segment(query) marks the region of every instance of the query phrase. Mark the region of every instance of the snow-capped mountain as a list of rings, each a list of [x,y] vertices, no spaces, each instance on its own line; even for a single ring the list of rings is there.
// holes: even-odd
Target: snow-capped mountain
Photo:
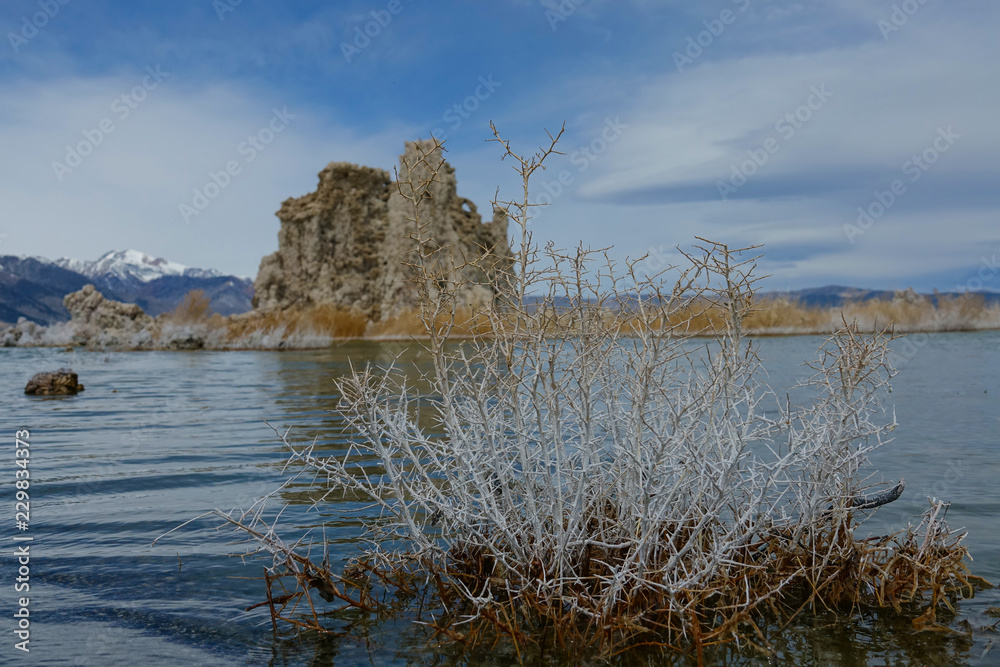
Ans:
[[[137,304],[152,316],[173,310],[190,290],[201,289],[211,301],[211,310],[223,315],[246,312],[252,308],[253,282],[245,277],[223,275],[216,270],[192,268],[134,250],[107,252],[94,262],[63,257],[55,262],[41,257],[0,256],[0,322],[15,323],[20,316],[44,325],[68,319],[68,313],[62,305],[63,297],[89,283],[94,284],[108,299]]]
[[[54,262],[57,266],[74,271],[88,277],[109,279],[114,278],[123,281],[137,280],[146,283],[164,276],[183,276],[199,278],[211,278],[223,275],[214,269],[207,270],[192,268],[161,258],[154,258],[140,251],[129,249],[122,251],[110,251],[95,261],[88,261],[69,258],[60,258]]]

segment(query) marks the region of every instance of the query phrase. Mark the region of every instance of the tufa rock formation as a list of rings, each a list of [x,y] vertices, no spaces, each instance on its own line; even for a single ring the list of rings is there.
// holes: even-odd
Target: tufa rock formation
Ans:
[[[216,321],[209,318],[197,318],[193,321],[178,321],[173,313],[162,314],[154,318],[147,314],[136,304],[119,302],[108,299],[93,285],[86,285],[80,290],[64,296],[64,305],[72,318],[67,322],[61,322],[45,327],[21,318],[16,326],[0,330],[0,347],[62,346],[122,350],[199,350],[207,347],[224,348],[231,344],[226,338],[225,320]]]
[[[74,395],[84,390],[84,386],[78,382],[78,375],[70,369],[61,368],[56,371],[38,373],[29,380],[23,392],[27,395],[49,396],[62,395]]]
[[[916,293],[912,286],[904,290],[895,290],[891,299],[891,303],[895,305],[905,304],[914,305],[926,305],[929,301],[926,296]]]
[[[3,329],[0,333],[0,346],[5,347],[27,346],[38,343],[42,339],[47,330],[46,327],[40,325],[23,317],[19,317],[16,325]]]
[[[280,210],[279,250],[263,259],[256,279],[253,306],[262,311],[330,304],[360,312],[372,321],[383,320],[418,305],[417,287],[410,279],[413,269],[405,264],[405,258],[415,251],[413,209],[385,170],[335,161],[320,172],[317,191],[299,198],[285,200]],[[492,301],[499,272],[510,265],[506,217],[498,211],[485,225],[473,202],[458,196],[455,172],[430,141],[407,142],[400,160],[399,179],[404,188],[427,181],[437,167],[437,174],[420,203],[420,218],[426,225],[423,236],[448,251],[447,268],[442,275],[443,283],[459,284],[458,302],[465,305]],[[426,165],[417,162],[426,155]]]
[[[98,347],[142,349],[152,347],[154,335],[155,321],[136,304],[128,304],[106,299],[94,285],[86,285],[79,291],[68,294],[64,299],[64,305],[71,315],[71,321],[67,324],[71,330],[71,344]]]

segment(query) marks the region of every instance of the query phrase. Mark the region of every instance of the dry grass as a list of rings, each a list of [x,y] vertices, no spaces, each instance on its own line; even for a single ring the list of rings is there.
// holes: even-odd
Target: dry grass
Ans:
[[[166,327],[196,327],[211,347],[234,348],[286,348],[323,347],[337,339],[422,339],[428,337],[427,314],[416,308],[404,311],[382,321],[370,321],[360,312],[331,305],[316,305],[301,309],[263,312],[255,311],[226,318],[210,312],[210,302],[202,290],[193,290],[165,319]],[[743,331],[760,335],[831,334],[846,321],[855,323],[860,330],[873,333],[890,326],[899,332],[965,331],[1000,328],[1000,306],[987,307],[981,294],[939,298],[937,306],[930,300],[910,293],[910,297],[850,303],[841,308],[812,308],[783,298],[755,300],[743,323]],[[603,312],[602,321],[616,324],[624,333],[642,326],[688,334],[709,335],[725,330],[728,313],[724,307],[702,299],[690,299],[672,310],[667,317],[651,321],[622,317],[621,304],[590,304]],[[514,322],[502,312],[490,314],[463,305],[432,314],[435,329],[450,328],[449,336],[456,339],[485,335],[502,335]],[[547,333],[557,336],[572,328],[573,308],[549,306],[545,316]]]
[[[936,307],[931,300],[920,297],[913,299],[896,298],[890,301],[874,300],[846,305],[843,312],[849,320],[855,320],[864,328],[876,328],[891,324],[899,331],[910,332],[964,331],[1000,328],[1000,305],[986,306],[982,295],[964,294],[959,296],[938,297]]]
[[[299,309],[292,308],[280,311],[254,311],[229,318],[227,322],[227,340],[232,343],[258,338],[262,336],[275,337],[291,340],[305,338],[325,338],[332,339],[359,338],[364,336],[368,325],[368,319],[359,312],[331,305],[313,305]]]
[[[200,327],[209,331],[219,331],[225,328],[228,319],[218,314],[211,312],[211,301],[200,288],[188,292],[178,306],[164,317],[166,324],[178,327],[188,327],[193,326]]]
[[[331,305],[317,305],[301,309],[291,308],[279,311],[260,312],[256,311],[230,317],[226,322],[225,345],[232,347],[282,347],[323,346],[335,340],[356,339],[423,338],[427,332],[418,310],[408,310],[381,321],[371,321],[360,312]],[[484,332],[488,322],[471,308],[457,308],[454,314],[454,337],[465,337]],[[443,314],[438,317],[439,324],[452,321],[452,316]]]
[[[408,310],[382,321],[371,322],[366,337],[371,338],[424,338],[427,334],[427,328],[418,309]],[[491,325],[489,320],[481,311],[468,307],[460,306],[455,308],[454,314],[442,312],[435,317],[434,326],[438,328],[447,324],[454,324],[452,337],[461,338],[489,333]]]
[[[746,329],[755,333],[811,333],[818,334],[831,333],[835,328],[834,323],[841,324],[840,313],[835,309],[808,308],[786,299],[761,299],[757,303],[745,322]]]
[[[168,316],[169,321],[175,324],[184,325],[204,322],[210,319],[210,300],[201,289],[196,289],[188,292],[182,301]]]
[[[809,307],[784,298],[756,299],[743,324],[744,331],[760,335],[802,334],[830,334],[840,328],[845,321],[854,323],[861,331],[873,333],[890,328],[902,333],[956,331],[970,331],[1000,328],[1000,305],[986,307],[982,295],[939,296],[937,307],[930,299],[920,298],[909,300],[898,298],[890,300],[876,299],[829,308]],[[675,327],[683,325],[689,333],[710,334],[724,329],[727,314],[724,307],[697,301],[674,313],[668,326]],[[656,322],[654,326],[663,327],[663,322]]]
[[[900,332],[965,331],[1000,328],[1000,306],[986,307],[981,295],[940,298],[937,308],[931,301],[873,300],[848,304],[840,308],[813,308],[785,299],[758,299],[743,322],[743,331],[760,335],[831,334],[846,321],[856,323],[860,330],[872,333],[891,327]],[[353,338],[360,339],[427,338],[427,328],[420,309],[407,310],[381,321],[370,321],[356,311],[326,305],[264,313],[254,312],[230,317],[226,320],[213,316],[214,326],[226,326],[224,345],[235,346],[254,341],[267,341],[267,346],[294,347],[304,341],[321,346],[332,340]],[[647,322],[623,319],[613,309],[606,309],[604,321],[615,322],[625,331],[641,326],[652,326],[655,330],[673,329],[689,334],[708,335],[726,329],[727,312],[724,307],[701,300],[693,300],[671,312],[668,318]],[[435,327],[452,324],[451,336],[459,339],[485,334],[511,326],[502,311],[491,318],[481,310],[458,306],[454,311],[434,314]],[[548,314],[547,332],[560,336],[572,315],[561,307],[553,307]],[[171,316],[177,322],[196,322],[202,307],[198,300],[190,304],[187,299]]]

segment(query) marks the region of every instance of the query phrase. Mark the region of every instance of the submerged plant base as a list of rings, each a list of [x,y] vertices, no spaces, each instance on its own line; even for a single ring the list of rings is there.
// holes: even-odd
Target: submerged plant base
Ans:
[[[522,571],[507,571],[481,547],[461,544],[444,553],[398,553],[387,559],[359,558],[338,575],[327,566],[288,550],[285,562],[265,572],[267,600],[247,609],[268,606],[275,633],[341,634],[329,621],[351,609],[377,619],[406,618],[425,625],[440,642],[454,643],[470,654],[502,644],[519,656],[550,656],[566,660],[646,654],[661,651],[687,653],[703,658],[706,650],[729,642],[744,654],[774,655],[773,628],[784,626],[800,615],[834,611],[847,620],[867,610],[889,609],[908,618],[914,630],[951,630],[938,623],[938,617],[954,614],[956,601],[991,585],[968,572],[963,535],[951,532],[940,517],[945,506],[940,501],[924,514],[922,523],[893,535],[856,539],[850,511],[839,522],[832,511],[828,523],[794,542],[786,531],[771,530],[758,543],[748,544],[741,557],[698,590],[672,590],[653,575],[610,608],[605,606],[614,572],[634,554],[601,547],[586,548],[574,564],[573,587],[546,575],[555,570],[555,558],[541,559]],[[694,538],[696,532],[665,525],[663,539]],[[472,605],[464,591],[477,590],[481,599]]]

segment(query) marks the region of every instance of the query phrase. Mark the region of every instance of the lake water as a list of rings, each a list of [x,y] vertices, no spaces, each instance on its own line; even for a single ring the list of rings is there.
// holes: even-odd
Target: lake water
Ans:
[[[7,454],[0,478],[7,499],[0,562],[0,665],[260,665],[447,664],[449,656],[427,646],[426,637],[408,624],[374,626],[359,618],[342,637],[302,642],[275,641],[266,610],[242,611],[263,599],[262,563],[234,558],[236,536],[213,519],[202,519],[150,546],[155,538],[208,509],[245,506],[280,483],[286,451],[265,420],[300,442],[317,438],[329,452],[345,447],[332,379],[348,371],[349,362],[384,361],[397,353],[418,360],[415,352],[398,343],[351,343],[320,351],[280,352],[103,353],[49,349],[0,349],[0,400]],[[1000,583],[1000,497],[1000,332],[928,335],[900,367],[892,396],[899,425],[894,442],[877,453],[873,463],[890,479],[906,478],[905,495],[863,527],[876,532],[904,525],[927,507],[927,495],[950,500],[949,525],[968,528],[974,573]],[[994,589],[962,602],[953,633],[914,633],[907,624],[882,615],[802,617],[777,638],[783,665],[1000,665],[1000,646],[983,656],[992,635],[988,632],[962,633],[997,622],[985,614],[987,607],[1000,605],[1000,594]],[[31,430],[30,654],[14,650],[15,577],[14,529],[14,433],[18,428]],[[325,523],[335,560],[358,553],[359,519],[335,505],[310,513],[304,497],[289,495],[295,503],[281,521],[291,531]],[[822,339],[804,336],[758,340],[771,387],[784,388],[806,372],[799,363],[811,358]],[[23,396],[23,386],[33,373],[71,365],[87,388],[77,397],[45,399]],[[769,664],[762,660],[729,655],[724,664]]]

